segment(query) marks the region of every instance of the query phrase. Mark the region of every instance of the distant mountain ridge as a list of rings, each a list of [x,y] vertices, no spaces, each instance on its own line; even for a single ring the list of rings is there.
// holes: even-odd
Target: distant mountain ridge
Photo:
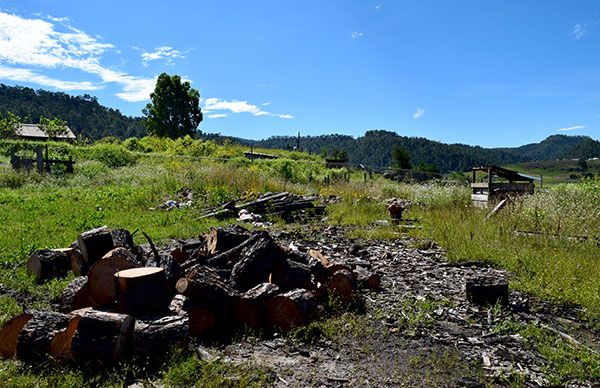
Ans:
[[[572,159],[600,157],[600,142],[586,136],[553,135],[540,142],[513,148],[486,148],[461,144],[448,144],[419,137],[401,136],[394,132],[379,130],[372,130],[357,138],[340,134],[300,137],[300,148],[315,153],[324,152],[330,154],[335,150],[346,151],[352,164],[362,164],[373,167],[385,167],[390,164],[392,148],[396,145],[402,145],[409,152],[413,167],[423,163],[434,164],[441,172],[464,171],[475,165],[497,164],[501,165],[532,161],[567,158]],[[125,116],[120,111],[100,105],[95,97],[88,95],[72,96],[65,93],[40,90],[17,86],[13,87],[0,84],[0,113],[10,111],[33,123],[38,123],[40,116],[58,117],[66,121],[75,134],[95,140],[109,136],[122,138],[146,136],[146,130],[142,123],[142,118]],[[203,134],[202,137],[220,142],[227,138],[233,142],[255,147],[287,149],[296,146],[298,138],[291,136],[275,136],[262,140],[253,140],[223,136],[216,134]]]

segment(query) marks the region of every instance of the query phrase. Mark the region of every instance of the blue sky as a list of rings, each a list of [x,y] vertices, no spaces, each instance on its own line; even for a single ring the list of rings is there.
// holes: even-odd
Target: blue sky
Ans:
[[[205,119],[200,126],[200,130],[256,139],[276,135],[339,133],[358,136],[371,129],[391,130],[403,135],[486,146],[515,146],[541,140],[552,134],[600,135],[600,1],[402,1],[398,0],[330,1],[116,1],[4,0],[0,2],[0,83],[97,96],[100,102],[130,115],[140,115],[159,73],[179,74],[200,91]]]

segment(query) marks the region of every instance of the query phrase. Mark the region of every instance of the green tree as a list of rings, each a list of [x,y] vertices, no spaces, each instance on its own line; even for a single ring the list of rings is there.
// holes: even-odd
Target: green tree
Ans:
[[[403,146],[396,144],[392,149],[392,154],[391,167],[398,169],[411,169],[410,156],[407,150]]]
[[[585,158],[584,159],[583,157],[578,160],[577,164],[581,171],[585,171],[584,172],[588,170],[588,165]]]
[[[180,76],[176,75],[171,76],[163,72],[157,80],[154,92],[151,95],[151,103],[147,104],[143,112],[146,117],[144,123],[149,133],[156,136],[163,137],[168,137],[174,139],[187,135],[194,136],[195,132],[203,117],[199,105],[199,101],[200,97],[199,92],[191,87],[189,82],[182,82]]]
[[[39,127],[50,139],[58,137],[67,133],[67,122],[59,118],[50,119],[42,116],[39,121]]]
[[[20,122],[20,118],[16,115],[9,111],[5,115],[0,114],[0,138],[10,138],[15,136],[15,131],[16,127]]]

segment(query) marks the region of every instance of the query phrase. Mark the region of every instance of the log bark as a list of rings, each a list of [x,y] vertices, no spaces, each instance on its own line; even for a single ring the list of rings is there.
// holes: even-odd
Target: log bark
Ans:
[[[77,242],[83,257],[83,259],[87,264],[90,267],[107,253],[114,248],[113,240],[109,228],[105,226],[84,232],[78,236]]]
[[[381,286],[381,276],[374,272],[368,271],[367,269],[360,267],[356,267],[353,272],[353,274],[356,279],[359,286],[364,288],[373,289],[379,289]]]
[[[101,311],[91,309],[75,310],[74,315],[79,317],[76,330],[73,335],[71,343],[71,352],[74,359],[81,364],[88,364],[104,366],[113,365],[129,355],[133,339],[134,325],[134,318],[129,315]]]
[[[291,261],[303,264],[307,266],[314,277],[314,280],[318,282],[323,282],[323,281],[327,275],[326,267],[321,260],[312,256],[308,253],[297,251],[293,251],[288,254],[288,259]]]
[[[308,252],[309,255],[315,259],[319,260],[323,265],[325,267],[327,267],[329,265],[329,261],[327,257],[319,251],[313,249],[309,249]]]
[[[87,282],[87,277],[82,276],[76,278],[69,283],[58,299],[59,311],[63,313],[68,313],[72,311],[88,307],[94,307],[99,304],[92,298],[89,286]]]
[[[212,254],[219,252],[224,252],[237,246],[247,240],[250,236],[250,232],[244,228],[238,225],[227,228],[211,228],[206,237],[207,251]]]
[[[83,260],[83,256],[78,248],[66,248],[69,249],[67,254],[69,258],[71,265],[71,269],[73,273],[77,276],[86,276],[89,270],[88,264]]]
[[[197,337],[202,337],[211,334],[215,328],[217,320],[217,318],[213,311],[205,307],[193,307],[188,311],[189,325],[189,332],[190,336]]]
[[[119,246],[105,254],[103,258],[96,262],[90,269],[88,277],[88,282],[92,298],[101,305],[105,305],[114,303],[116,296],[115,273],[124,270],[134,268],[136,261],[135,256],[128,250]]]
[[[117,281],[117,307],[119,312],[129,314],[136,317],[145,316],[157,316],[164,315],[168,310],[168,306],[171,299],[168,294],[164,270],[163,268],[147,268],[136,268],[120,271],[114,274]]]
[[[188,338],[189,332],[189,321],[188,316],[168,316],[156,319],[137,320],[135,324],[133,350],[135,355],[150,357],[165,353],[173,345],[182,343]]]
[[[302,288],[312,290],[317,286],[312,281],[312,274],[310,268],[306,265],[296,262],[288,260],[283,260],[276,264],[271,277],[271,282],[275,284],[283,291],[287,291],[298,288]]]
[[[279,293],[279,289],[274,283],[262,283],[242,294],[241,297],[235,300],[233,306],[233,317],[239,325],[252,328],[257,328],[264,327],[267,323],[267,311],[266,306],[269,301]]]
[[[231,275],[231,284],[240,291],[244,292],[257,285],[264,282],[268,282],[270,276],[278,265],[286,259],[286,254],[283,248],[278,245],[269,235],[265,233],[251,245],[244,248],[241,252],[239,261],[234,265]]]
[[[71,267],[69,258],[63,250],[51,250],[46,249],[35,251],[31,254],[27,263],[27,270],[29,274],[35,278],[37,282],[40,282],[54,278],[66,276]]]
[[[208,275],[199,277],[195,279],[182,278],[177,282],[176,287],[177,291],[185,296],[196,305],[206,306],[221,315],[226,315],[229,310],[232,303],[237,296],[236,292],[218,277]]]
[[[173,297],[175,293],[175,285],[178,280],[182,277],[184,273],[180,265],[174,257],[166,255],[159,255],[160,260],[158,262],[153,258],[148,260],[145,267],[155,267],[164,269],[166,283],[167,287],[165,291],[169,293],[168,294],[169,298]]]
[[[248,239],[242,243],[235,247],[229,250],[207,259],[206,260],[206,264],[211,267],[217,268],[221,268],[232,269],[235,264],[239,261],[241,253],[244,249],[251,246],[261,239],[269,237],[267,232],[259,232],[254,234]]]
[[[467,280],[465,288],[467,299],[472,303],[479,306],[487,306],[499,303],[505,306],[508,305],[509,286],[508,281],[504,279],[484,276],[474,279]]]
[[[334,272],[331,276],[328,282],[327,287],[329,295],[343,303],[351,303],[354,292],[355,285],[354,278],[351,272],[346,269],[341,269]]]
[[[22,329],[25,325],[33,316],[33,314],[28,312],[28,313],[19,314],[6,322],[0,330],[0,356],[4,359],[12,358],[16,355],[17,342]]]
[[[50,353],[53,358],[58,361],[65,361],[73,359],[72,348],[72,343],[73,337],[77,328],[80,317],[78,316],[72,316],[68,325],[65,329],[58,331],[51,342],[50,347]]]
[[[49,311],[34,311],[32,316],[23,327],[18,337],[16,349],[16,357],[21,360],[28,362],[32,362],[42,360],[50,354],[50,345],[55,335],[61,330],[67,327],[70,320],[68,315]]]
[[[302,289],[296,289],[280,295],[273,297],[267,304],[268,321],[271,326],[282,330],[287,331],[294,327],[307,322],[313,318],[317,306],[316,299],[310,291]]]
[[[124,229],[114,229],[110,231],[110,232],[114,247],[122,247],[130,250],[134,250],[134,243],[132,234],[128,230]]]

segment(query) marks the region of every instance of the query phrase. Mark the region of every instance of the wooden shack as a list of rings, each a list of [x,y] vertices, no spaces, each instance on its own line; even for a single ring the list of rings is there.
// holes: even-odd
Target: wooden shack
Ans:
[[[279,157],[278,156],[270,154],[253,152],[254,151],[249,151],[251,152],[244,152],[245,157],[252,160],[257,159],[276,159]]]
[[[17,125],[15,131],[15,135],[19,138],[29,140],[34,140],[41,141],[50,140],[50,138],[41,128],[38,124],[27,124],[21,123]],[[51,139],[57,141],[68,141],[70,142],[76,140],[76,137],[69,127],[67,127],[64,133],[56,136]]]
[[[534,194],[534,180],[539,180],[540,178],[529,176],[516,171],[496,166],[481,166],[472,168],[472,179],[471,183],[472,193],[471,198],[474,205],[485,207],[490,203],[496,203],[510,196],[529,194]],[[486,173],[486,176],[478,181],[478,172]]]

